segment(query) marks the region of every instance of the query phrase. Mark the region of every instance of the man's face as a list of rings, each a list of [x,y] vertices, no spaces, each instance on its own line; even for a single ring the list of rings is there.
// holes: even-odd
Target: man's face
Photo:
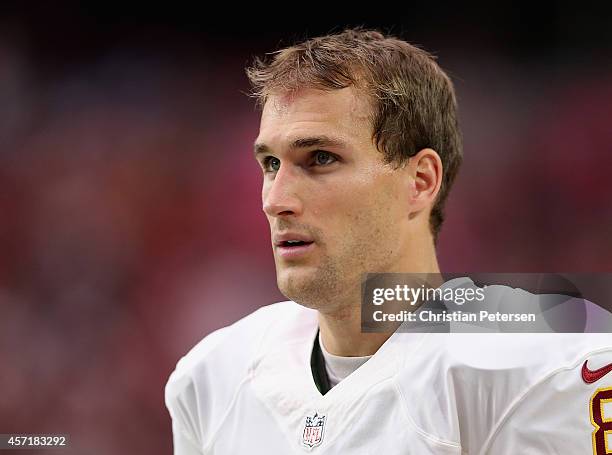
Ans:
[[[305,88],[290,96],[281,94],[269,97],[263,109],[259,135],[255,146],[256,156],[264,172],[262,195],[263,209],[270,223],[278,286],[283,294],[294,301],[319,310],[334,309],[335,303],[359,296],[362,273],[400,271],[403,259],[408,252],[403,248],[408,226],[408,190],[411,181],[403,167],[397,170],[383,162],[383,157],[373,143],[369,101],[354,88],[345,89],[326,91]]]

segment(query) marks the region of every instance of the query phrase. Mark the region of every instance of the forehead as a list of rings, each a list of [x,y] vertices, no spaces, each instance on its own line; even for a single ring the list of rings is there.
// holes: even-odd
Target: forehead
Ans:
[[[279,145],[292,141],[306,135],[326,135],[338,137],[348,142],[364,141],[371,142],[371,134],[370,117],[371,109],[369,100],[365,95],[352,87],[326,91],[315,89],[301,89],[293,93],[272,94],[268,98],[263,109],[260,126],[260,132],[257,142]]]

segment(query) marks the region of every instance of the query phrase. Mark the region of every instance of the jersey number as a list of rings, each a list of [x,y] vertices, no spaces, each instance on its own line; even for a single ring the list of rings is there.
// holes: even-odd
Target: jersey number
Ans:
[[[603,388],[596,391],[591,398],[590,403],[590,416],[592,425],[596,428],[592,435],[593,451],[594,455],[601,455],[612,454],[612,452],[608,451],[607,436],[608,433],[612,434],[612,417],[605,419],[603,407],[605,403],[612,402],[612,388]]]

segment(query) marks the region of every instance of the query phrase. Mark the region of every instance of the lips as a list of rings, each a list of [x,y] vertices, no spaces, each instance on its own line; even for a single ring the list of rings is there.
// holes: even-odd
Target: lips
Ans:
[[[274,245],[278,247],[284,247],[288,248],[307,245],[312,243],[315,241],[310,236],[302,234],[296,233],[285,233],[274,235],[273,240]]]
[[[280,257],[288,260],[291,259],[298,259],[303,257],[309,253],[314,247],[315,243],[312,237],[303,234],[286,232],[288,233],[278,234],[274,235],[273,241],[276,251]]]

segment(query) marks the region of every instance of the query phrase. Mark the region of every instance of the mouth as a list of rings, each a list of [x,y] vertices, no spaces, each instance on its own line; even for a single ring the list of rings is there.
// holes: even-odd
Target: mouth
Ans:
[[[293,248],[311,244],[313,243],[312,241],[292,240],[287,240],[285,241],[281,241],[279,245],[278,244],[279,247],[288,248]]]
[[[287,239],[283,240],[278,240],[275,244],[275,248],[278,255],[284,259],[297,259],[302,257],[309,253],[315,247],[314,241],[301,239]]]

